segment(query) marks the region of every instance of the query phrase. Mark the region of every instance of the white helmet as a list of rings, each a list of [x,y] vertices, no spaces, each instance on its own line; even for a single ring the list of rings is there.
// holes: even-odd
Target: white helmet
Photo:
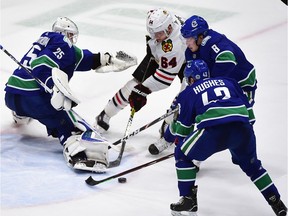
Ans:
[[[58,17],[56,21],[54,23],[52,27],[52,31],[55,32],[61,33],[61,34],[66,36],[71,42],[72,44],[76,44],[78,37],[79,32],[77,26],[73,21],[66,17]]]
[[[156,38],[155,37],[155,33],[159,32],[164,31],[167,37],[170,35],[171,31],[167,30],[170,24],[173,30],[173,27],[174,19],[172,14],[166,10],[161,8],[157,8],[159,9],[151,10],[147,13],[146,27],[152,39]]]

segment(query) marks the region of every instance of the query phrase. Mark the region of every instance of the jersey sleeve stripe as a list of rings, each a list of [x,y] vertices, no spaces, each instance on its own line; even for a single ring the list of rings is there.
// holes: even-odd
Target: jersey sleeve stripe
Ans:
[[[42,66],[40,65],[44,65],[51,68],[55,67],[60,68],[59,65],[48,56],[46,55],[42,55],[44,56],[41,56],[35,59],[31,62],[31,67],[33,70],[37,67]]]
[[[167,74],[161,73],[159,72],[161,71],[156,70],[155,75],[156,77],[160,77],[166,80],[173,81],[175,77],[175,75],[169,76],[165,75]]]
[[[236,65],[237,65],[237,63],[236,59],[234,55],[231,51],[224,51],[220,53],[219,53],[216,58],[215,61],[217,63],[232,63]]]
[[[116,96],[116,101],[121,105],[122,105],[121,101],[117,92],[115,96]]]
[[[161,70],[155,70],[157,71],[153,74],[153,78],[159,82],[161,82],[163,84],[170,86],[176,76],[176,74],[170,74],[165,72]]]

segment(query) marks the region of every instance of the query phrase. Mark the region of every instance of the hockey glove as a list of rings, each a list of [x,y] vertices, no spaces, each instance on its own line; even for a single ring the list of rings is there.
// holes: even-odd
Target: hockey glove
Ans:
[[[100,73],[115,72],[119,72],[128,69],[128,68],[137,64],[137,57],[126,53],[123,51],[120,51],[116,52],[116,57],[107,52],[105,53],[100,53],[100,61],[102,66],[98,68],[95,69],[95,72]]]
[[[147,100],[146,96],[151,93],[151,91],[150,89],[146,87],[141,84],[139,84],[135,86],[131,93],[129,97],[129,102],[131,107],[134,108],[136,112],[140,110],[146,104]]]

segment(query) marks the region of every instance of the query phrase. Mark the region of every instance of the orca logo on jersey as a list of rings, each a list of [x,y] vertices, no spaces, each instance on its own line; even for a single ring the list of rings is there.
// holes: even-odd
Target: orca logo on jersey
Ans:
[[[166,40],[168,41],[163,41],[162,44],[162,50],[166,53],[172,51],[173,47],[173,44],[171,39]]]

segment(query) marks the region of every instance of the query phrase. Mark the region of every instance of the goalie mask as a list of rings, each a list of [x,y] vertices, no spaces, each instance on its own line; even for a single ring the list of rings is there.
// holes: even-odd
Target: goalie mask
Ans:
[[[52,27],[52,31],[55,32],[61,33],[61,34],[66,36],[71,42],[72,44],[76,44],[78,37],[79,32],[77,26],[73,21],[66,17],[58,17],[56,21],[54,23]]]
[[[147,30],[149,33],[151,38],[154,39],[155,39],[155,35],[156,33],[164,31],[165,34],[168,38],[171,33],[173,29],[174,20],[173,15],[166,10],[165,10],[161,8],[158,9],[152,10],[148,12],[147,16],[146,25]]]

